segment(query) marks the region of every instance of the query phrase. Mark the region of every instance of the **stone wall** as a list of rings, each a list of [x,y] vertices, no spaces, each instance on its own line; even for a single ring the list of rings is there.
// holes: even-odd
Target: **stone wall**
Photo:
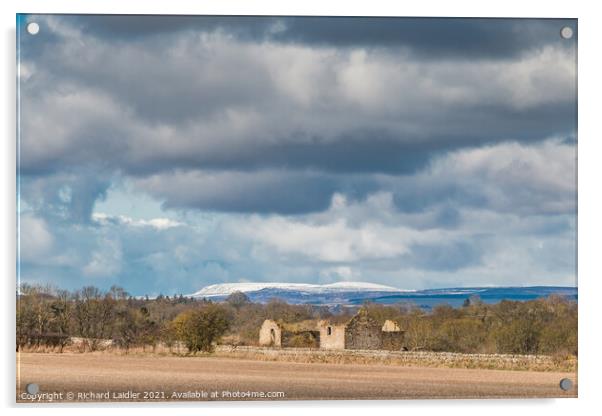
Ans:
[[[402,350],[404,341],[404,332],[400,331],[384,331],[381,333],[382,339],[382,349],[387,350],[394,351],[398,351]]]
[[[319,326],[319,332],[320,348],[333,350],[345,348],[345,325],[341,324],[340,325],[336,325],[326,322],[321,322]]]
[[[360,349],[365,350],[382,349],[382,325],[378,325],[380,324],[361,311],[347,323],[345,334],[345,349]]]
[[[217,356],[276,361],[285,361],[306,363],[367,364],[437,367],[458,368],[473,368],[531,371],[552,371],[575,372],[577,365],[577,357],[566,357],[559,361],[558,356],[532,355],[485,354],[470,354],[439,352],[417,352],[376,350],[335,350],[300,348],[277,349],[265,347],[235,346],[219,345],[215,348]]]
[[[399,351],[403,349],[404,343],[404,333],[396,322],[390,320],[386,320],[382,328],[382,349],[386,350],[395,351]]]
[[[264,346],[269,346],[282,347],[282,332],[280,327],[275,321],[271,320],[265,320],[260,329],[259,340],[259,345]]]

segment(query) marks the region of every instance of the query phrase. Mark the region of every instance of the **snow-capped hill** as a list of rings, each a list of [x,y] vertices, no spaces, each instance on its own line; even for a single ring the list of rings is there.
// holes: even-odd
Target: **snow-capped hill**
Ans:
[[[404,290],[378,284],[362,282],[339,282],[326,285],[294,283],[258,283],[230,283],[210,285],[189,296],[200,298],[207,298],[218,301],[224,300],[230,294],[237,291],[245,292],[251,302],[266,303],[277,298],[290,304],[308,304],[330,306],[359,306],[367,301],[382,304],[412,304],[425,309],[430,309],[440,304],[446,304],[456,307],[460,307],[475,294],[485,303],[495,303],[505,300],[525,301],[548,296],[553,294],[577,301],[577,287],[551,287],[546,286],[532,287],[465,287],[413,290]]]
[[[362,282],[352,282],[345,281],[329,284],[321,285],[321,287],[325,289],[346,290],[357,290],[380,291],[406,292],[411,290],[404,290],[384,285],[372,283]]]
[[[193,297],[224,296],[232,293],[238,291],[246,293],[249,292],[253,292],[269,288],[281,289],[302,290],[315,285],[305,284],[281,283],[244,282],[246,283],[227,283],[210,285],[205,287],[191,295]]]
[[[237,291],[247,293],[260,291],[268,289],[286,291],[293,291],[312,294],[346,292],[407,292],[390,286],[364,282],[340,282],[322,285],[316,284],[292,283],[262,282],[246,282],[244,283],[232,283],[216,284],[205,287],[189,296],[196,297],[211,297],[226,296]]]

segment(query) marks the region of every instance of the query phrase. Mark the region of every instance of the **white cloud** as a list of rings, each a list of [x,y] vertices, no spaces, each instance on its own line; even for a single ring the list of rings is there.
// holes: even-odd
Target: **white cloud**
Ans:
[[[563,192],[574,192],[576,188],[575,178],[576,174],[576,154],[574,146],[563,142],[559,139],[550,139],[539,144],[531,145],[522,145],[516,142],[509,142],[496,145],[453,152],[434,164],[432,171],[435,174],[447,175],[451,174],[463,176],[477,176],[496,185],[503,184],[528,186],[543,190]]]
[[[478,192],[482,192],[492,207],[509,212],[536,213],[574,213],[576,209],[576,149],[574,145],[553,138],[538,144],[528,145],[511,142],[490,146],[453,152],[433,163],[431,169],[419,176],[476,187]]]
[[[102,237],[97,242],[97,248],[91,253],[91,257],[88,263],[83,267],[82,271],[86,277],[113,277],[121,271],[123,254],[120,240],[116,238]]]
[[[252,216],[243,222],[235,222],[230,228],[233,232],[281,254],[304,257],[311,261],[334,263],[396,258],[409,253],[409,248],[412,244],[439,241],[449,232],[438,230],[418,230],[402,225],[386,225],[378,221],[373,221],[368,217],[360,224],[352,225],[347,222],[347,205],[339,196],[335,196],[330,210],[325,214],[309,215],[301,219],[272,216],[268,217]],[[365,205],[361,203],[349,206],[351,212],[359,205]],[[388,209],[395,209],[391,205]],[[368,204],[373,202],[369,199]]]
[[[137,219],[122,215],[112,216],[99,212],[92,213],[92,219],[96,222],[103,224],[107,224],[109,222],[116,222],[120,224],[135,227],[151,227],[160,230],[164,230],[185,225],[184,223],[172,219],[166,218]]]
[[[50,253],[53,247],[54,239],[44,219],[36,217],[30,214],[23,214],[20,218],[20,256],[23,261],[38,262],[42,262]]]
[[[356,281],[361,280],[361,272],[357,271],[352,268],[348,266],[340,266],[338,267],[334,267],[326,268],[320,271],[320,282],[324,283],[325,282]]]

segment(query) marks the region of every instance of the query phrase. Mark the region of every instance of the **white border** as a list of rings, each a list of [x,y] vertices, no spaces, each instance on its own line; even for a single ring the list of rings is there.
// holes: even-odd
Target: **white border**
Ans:
[[[5,342],[2,343],[4,368],[1,389],[4,406],[13,406],[15,386],[14,356],[15,210],[15,24],[15,13],[120,13],[143,14],[221,14],[414,16],[519,17],[562,17],[579,18],[579,296],[580,317],[579,399],[535,400],[466,400],[374,402],[216,403],[190,405],[174,409],[179,414],[231,414],[240,412],[246,415],[337,413],[344,409],[350,416],[370,413],[373,408],[385,414],[404,412],[425,415],[479,414],[498,415],[525,411],[555,415],[592,413],[602,396],[598,391],[600,384],[600,321],[596,319],[600,312],[599,298],[601,294],[600,251],[596,238],[601,230],[599,217],[602,213],[600,158],[600,75],[602,71],[600,49],[602,17],[595,7],[595,2],[558,1],[532,2],[513,0],[490,2],[462,0],[444,1],[389,2],[378,0],[361,1],[289,0],[221,0],[210,3],[179,0],[147,1],[143,2],[112,0],[76,2],[65,0],[5,0],[0,2],[2,27],[2,84],[1,116],[4,129],[2,175],[1,231],[3,235],[0,252],[4,272],[5,310],[2,328]],[[165,414],[170,405],[152,406],[130,405],[126,407],[150,414]],[[46,414],[79,414],[81,410],[70,405],[41,410]],[[85,413],[105,415],[108,409],[88,406]],[[25,413],[36,412],[31,408],[26,408]]]

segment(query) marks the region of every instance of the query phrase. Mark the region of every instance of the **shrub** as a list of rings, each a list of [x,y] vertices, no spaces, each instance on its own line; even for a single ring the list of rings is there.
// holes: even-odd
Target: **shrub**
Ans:
[[[174,321],[175,332],[178,339],[184,343],[190,352],[194,353],[199,351],[212,352],[214,343],[226,332],[230,325],[230,318],[224,308],[218,305],[212,304],[208,304],[200,308],[188,310],[178,315]]]

